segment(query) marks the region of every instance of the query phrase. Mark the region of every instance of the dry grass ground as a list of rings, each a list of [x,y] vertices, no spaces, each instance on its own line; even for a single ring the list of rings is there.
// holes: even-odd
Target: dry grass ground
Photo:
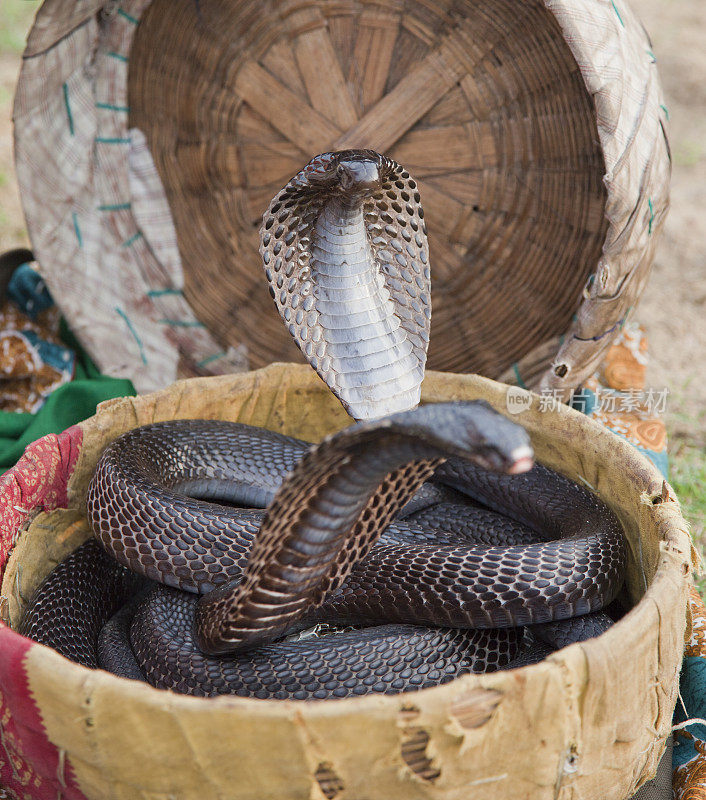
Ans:
[[[652,358],[648,380],[654,388],[669,387],[671,394],[666,414],[671,441],[672,478],[700,548],[706,543],[706,402],[702,385],[706,376],[706,187],[706,49],[702,43],[706,34],[706,3],[702,0],[631,0],[651,34],[669,106],[673,160],[672,205],[650,283],[636,316],[650,332]],[[12,163],[11,106],[25,36],[39,3],[34,0],[2,0],[0,7],[0,249],[28,243]]]

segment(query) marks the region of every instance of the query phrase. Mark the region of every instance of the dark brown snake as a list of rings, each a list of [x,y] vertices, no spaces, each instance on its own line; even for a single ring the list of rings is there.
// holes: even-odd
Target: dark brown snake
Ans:
[[[316,157],[271,203],[261,233],[263,259],[279,310],[309,360],[356,418],[385,418],[359,423],[311,448],[299,440],[233,423],[194,420],[159,423],[130,431],[106,448],[88,492],[87,509],[96,537],[69,556],[39,588],[23,620],[21,632],[81,663],[191,694],[307,699],[402,691],[440,684],[467,672],[492,670],[521,662],[522,626],[557,646],[600,632],[611,620],[593,613],[611,603],[621,586],[625,560],[623,537],[615,516],[593,494],[540,465],[528,472],[532,453],[525,431],[481,403],[438,404],[404,411],[417,403],[428,338],[429,296],[426,239],[414,181],[396,163],[365,150]],[[308,637],[305,631],[321,624],[347,627],[324,636]],[[404,294],[405,310],[390,324],[384,309],[396,311]],[[379,269],[369,280],[363,275],[368,261]]]

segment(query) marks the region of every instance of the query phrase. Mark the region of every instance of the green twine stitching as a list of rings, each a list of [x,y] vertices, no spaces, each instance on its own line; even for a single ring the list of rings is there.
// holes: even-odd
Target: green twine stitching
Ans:
[[[203,328],[206,326],[204,324],[198,321],[193,321],[179,320],[164,318],[159,320],[159,323],[175,327],[198,328]]]
[[[651,235],[653,226],[653,222],[655,218],[655,214],[651,198],[648,198],[648,205],[650,212],[650,217],[648,223],[648,235]]]
[[[131,202],[127,202],[125,203],[109,205],[102,205],[98,206],[98,211],[104,211],[108,212],[115,211],[126,210],[131,208]]]
[[[669,118],[669,113],[668,109],[664,104],[660,104],[660,106],[659,106],[664,112],[667,120],[669,121],[670,117]]]
[[[131,140],[129,137],[96,137],[96,143],[109,144],[129,144]]]
[[[166,288],[168,289],[155,290],[151,290],[147,292],[147,296],[151,298],[163,296],[168,295],[182,295],[182,290],[176,289]]]
[[[226,355],[226,351],[221,351],[205,358],[198,362],[197,363],[197,367],[202,368],[213,362]]]
[[[118,112],[122,112],[129,113],[130,109],[129,106],[120,106],[101,102],[97,102],[96,107],[101,109],[114,111]]]
[[[622,330],[624,327],[628,319],[628,317],[633,307],[634,306],[630,306],[625,313],[623,317],[620,321],[619,329]]]
[[[611,4],[623,28],[625,28],[625,25],[621,16],[615,4],[614,0],[611,0]]]
[[[138,231],[121,245],[125,248],[129,247],[136,241],[142,237],[143,235],[141,231]]]
[[[135,25],[139,25],[139,20],[125,11],[121,7],[117,13],[126,19],[130,22]]]
[[[517,362],[514,362],[512,366],[518,385],[523,389],[527,389],[527,388],[521,376]]]
[[[142,362],[145,367],[148,363],[145,354],[143,344],[131,321],[122,309],[116,306],[115,311],[122,317],[139,348]]]
[[[126,63],[129,61],[128,57],[122,54],[112,51],[108,51],[106,54],[107,56]]]
[[[68,121],[70,133],[73,137],[74,133],[74,123],[72,113],[70,108],[69,99],[68,87],[66,81],[63,84],[63,94],[64,100]]]
[[[646,50],[646,51],[648,55],[649,55],[651,59],[651,63],[657,63],[657,58],[655,54],[649,49]]]
[[[76,212],[73,212],[72,215],[73,224],[77,240],[80,248],[84,247],[83,246],[83,242],[81,233],[78,222],[78,218]]]

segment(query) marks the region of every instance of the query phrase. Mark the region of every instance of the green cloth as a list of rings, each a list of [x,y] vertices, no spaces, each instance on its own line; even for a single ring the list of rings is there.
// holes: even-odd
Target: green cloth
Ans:
[[[136,394],[132,382],[127,379],[114,378],[102,375],[62,319],[60,330],[62,341],[76,353],[76,362],[74,378],[70,383],[65,384],[52,393],[37,413],[0,412],[0,471],[4,471],[14,465],[22,455],[26,446],[47,433],[58,433],[94,414],[97,406],[102,401],[116,397]]]

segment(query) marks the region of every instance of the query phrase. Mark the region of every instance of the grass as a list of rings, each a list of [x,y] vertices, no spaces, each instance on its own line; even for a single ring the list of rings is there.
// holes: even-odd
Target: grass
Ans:
[[[672,389],[667,409],[666,420],[669,437],[668,445],[670,469],[669,480],[676,493],[681,505],[683,515],[689,524],[694,543],[706,566],[706,404],[699,404],[694,411],[694,404],[689,402],[698,391],[697,384],[698,378],[696,373],[682,385]],[[706,575],[696,577],[696,584],[702,597],[706,600]]]
[[[706,449],[685,445],[674,450],[670,458],[670,482],[677,493],[685,519],[689,522],[693,539],[697,549],[706,562]],[[702,597],[706,600],[706,575],[696,577],[696,583]]]
[[[675,144],[673,150],[673,160],[675,165],[683,167],[693,167],[701,161],[704,156],[705,149],[700,142],[686,140]]]
[[[38,0],[2,0],[0,12],[0,54],[20,54],[24,49],[26,36],[33,18],[39,6]]]

